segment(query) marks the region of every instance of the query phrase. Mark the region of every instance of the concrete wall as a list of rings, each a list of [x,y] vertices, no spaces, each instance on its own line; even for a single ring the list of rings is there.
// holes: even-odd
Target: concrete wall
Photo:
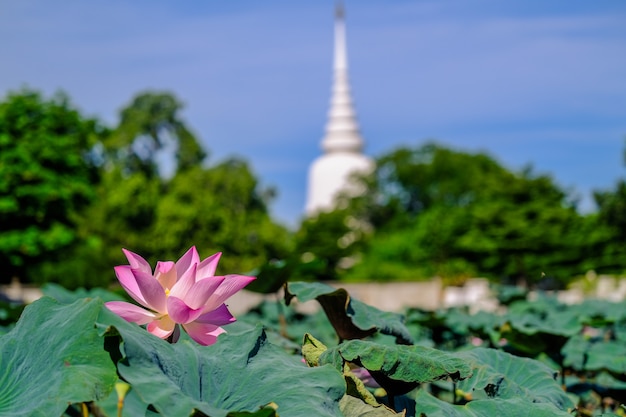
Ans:
[[[471,312],[482,310],[496,311],[498,304],[489,287],[488,280],[480,278],[471,279],[462,287],[444,287],[441,280],[436,278],[425,282],[369,283],[330,283],[331,286],[345,288],[352,297],[385,311],[400,312],[412,307],[430,310],[459,306],[469,306]],[[579,303],[585,298],[597,298],[615,302],[626,300],[626,277],[597,276],[590,272],[585,278],[572,285],[569,290],[556,292],[559,301],[566,303]],[[242,314],[265,300],[277,300],[276,294],[264,295],[243,290],[227,300],[233,314]],[[15,300],[22,300],[29,303],[41,297],[41,292],[38,288],[20,285],[17,281],[7,286],[0,286],[0,292]],[[307,303],[296,303],[297,308],[304,312],[316,310],[320,306],[315,300]],[[278,297],[282,298],[282,293]]]

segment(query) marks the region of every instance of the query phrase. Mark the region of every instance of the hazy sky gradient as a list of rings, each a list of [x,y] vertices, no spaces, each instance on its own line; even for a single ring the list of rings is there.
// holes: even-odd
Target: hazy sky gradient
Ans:
[[[528,0],[512,2],[493,0],[435,0],[431,1],[347,0],[346,4],[349,64],[353,95],[368,155],[377,156],[402,145],[415,146],[431,138],[461,150],[486,151],[513,170],[531,163],[538,172],[551,174],[563,186],[579,191],[584,209],[592,208],[590,190],[610,187],[625,173],[622,157],[626,127],[626,8],[624,0]],[[276,187],[280,195],[271,208],[276,218],[293,226],[303,213],[308,165],[319,155],[332,81],[333,1],[240,0],[234,1],[89,1],[0,0],[0,97],[25,85],[48,94],[63,89],[83,112],[115,125],[118,111],[143,90],[170,91],[186,104],[183,117],[216,161],[233,154],[248,159],[263,185]]]

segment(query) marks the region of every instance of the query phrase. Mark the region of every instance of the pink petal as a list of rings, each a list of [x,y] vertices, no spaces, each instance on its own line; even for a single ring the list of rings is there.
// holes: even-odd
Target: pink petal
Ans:
[[[197,274],[197,280],[206,278],[214,276],[217,266],[222,254],[223,253],[219,252],[202,261],[198,267]]]
[[[195,321],[196,323],[209,324],[220,326],[226,325],[232,323],[236,321],[235,317],[232,315],[225,304],[223,304],[214,310],[203,314],[198,317]]]
[[[152,321],[156,318],[155,314],[151,312],[133,304],[121,301],[105,302],[105,306],[113,312],[129,322],[133,322],[139,324],[146,324]]]
[[[193,309],[187,305],[184,301],[178,298],[170,295],[167,299],[167,308],[168,314],[173,321],[177,323],[188,323],[196,319],[202,314],[203,310],[202,308],[197,309]]]
[[[190,337],[198,343],[206,346],[214,344],[217,340],[217,338],[220,334],[225,333],[225,330],[220,327],[211,324],[207,324],[192,322],[183,325],[184,329],[186,330]]]
[[[191,287],[184,298],[184,302],[193,309],[198,309],[204,307],[208,300],[225,279],[225,277],[209,277],[209,278],[198,281]]]
[[[191,265],[198,264],[200,261],[198,253],[194,245],[176,262],[177,275],[180,277],[189,269]]]
[[[153,321],[148,324],[147,328],[148,332],[149,332],[160,338],[164,339],[170,336],[175,330],[176,324],[170,317],[166,315],[159,319]]]
[[[168,261],[166,262],[158,262],[155,269],[155,276],[156,278],[164,289],[169,290],[173,287],[177,280],[177,274],[174,262]]]
[[[179,298],[184,299],[192,286],[196,283],[196,272],[197,264],[193,264],[177,281],[173,286],[170,291],[170,296],[175,296]]]
[[[366,368],[364,368],[360,367],[360,368],[351,369],[351,372],[364,383],[365,386],[373,388],[379,388],[381,387],[374,379]]]
[[[131,251],[124,249],[122,250],[130,264],[131,268],[135,269],[139,269],[143,271],[151,274],[152,272],[151,268],[148,262],[144,258],[137,254]]]
[[[223,283],[218,287],[214,293],[206,303],[207,308],[215,308],[224,303],[225,300],[243,288],[251,282],[256,279],[256,277],[239,275],[233,275],[226,275]]]
[[[121,285],[128,294],[136,301],[146,307],[148,306],[142,294],[138,284],[130,266],[125,265],[123,266],[118,266],[114,267],[115,273]]]
[[[131,269],[138,287],[142,296],[145,301],[145,306],[155,311],[162,313],[166,313],[166,294],[164,289],[158,281],[150,274],[138,269]]]

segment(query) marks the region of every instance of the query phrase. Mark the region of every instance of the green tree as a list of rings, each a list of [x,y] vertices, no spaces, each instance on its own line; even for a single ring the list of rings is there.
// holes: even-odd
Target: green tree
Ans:
[[[459,244],[464,250],[465,257],[477,265],[477,270],[489,276],[511,281],[534,282],[540,280],[544,275],[562,282],[585,272],[581,267],[581,258],[584,254],[587,243],[577,238],[576,232],[581,230],[583,220],[576,210],[575,204],[569,199],[568,194],[558,188],[549,176],[535,175],[531,171],[525,171],[504,182],[500,183],[490,198],[477,202],[470,207],[471,218],[468,229],[459,237]]]
[[[108,156],[118,166],[122,167],[125,173],[142,172],[149,177],[158,176],[159,170],[156,156],[157,152],[169,144],[174,146],[176,150],[175,156],[176,168],[181,171],[201,164],[207,155],[195,137],[184,123],[179,114],[183,106],[172,93],[143,92],[135,96],[129,105],[120,112],[120,123],[105,142]]]
[[[295,236],[295,257],[290,261],[295,264],[293,273],[296,280],[318,280],[327,281],[339,279],[347,269],[360,259],[361,250],[368,238],[370,230],[369,224],[360,220],[354,215],[354,211],[349,209],[339,209],[329,212],[321,212],[311,217],[304,219]]]
[[[16,276],[25,281],[30,278],[28,270],[36,267],[43,262],[55,259],[77,242],[76,221],[79,212],[94,199],[93,187],[98,181],[99,173],[92,149],[106,131],[95,121],[84,117],[71,105],[66,95],[58,94],[49,100],[34,91],[24,90],[10,95],[0,105],[0,261],[6,266],[0,281],[5,282]]]
[[[488,155],[480,153],[472,154],[452,150],[430,143],[414,149],[403,148],[381,157],[375,174],[369,179],[369,192],[352,203],[361,216],[374,226],[375,233],[361,263],[348,273],[347,279],[368,279],[375,276],[378,280],[427,278],[436,275],[453,280],[479,274],[498,279],[535,281],[544,273],[563,280],[582,272],[580,258],[589,245],[577,234],[586,229],[582,217],[577,213],[574,202],[568,193],[560,189],[549,176],[535,174],[529,169],[516,173],[509,171]]]
[[[269,193],[261,189],[256,178],[244,161],[232,159],[207,168],[200,164],[201,158],[178,169],[172,178],[164,178],[158,175],[156,154],[152,153],[150,159],[142,160],[145,169],[129,169],[140,159],[131,153],[115,152],[116,157],[111,160],[98,190],[98,200],[89,209],[82,224],[84,235],[98,236],[101,245],[90,256],[95,263],[105,260],[110,265],[124,263],[121,247],[137,252],[153,263],[159,260],[176,259],[194,244],[204,257],[221,250],[226,254],[220,264],[220,271],[247,273],[274,258],[280,259],[286,256],[290,241],[287,230],[274,223],[268,214],[266,197]],[[111,282],[114,278],[110,266],[98,277],[90,276],[91,283]],[[120,135],[123,130],[123,121],[113,134]],[[196,145],[187,148],[192,155]],[[129,160],[118,159],[125,154]],[[189,131],[184,125],[179,131]],[[123,114],[133,113],[124,108]]]
[[[59,247],[58,256],[39,260],[31,274],[38,283],[53,281],[70,288],[104,286],[116,282],[112,266],[127,263],[120,249],[125,248],[139,253],[154,264],[157,260],[176,259],[194,244],[204,257],[221,250],[225,254],[219,269],[229,273],[250,273],[273,259],[284,259],[290,249],[291,237],[287,230],[272,221],[267,206],[273,193],[268,189],[262,189],[247,163],[238,159],[231,159],[210,167],[202,165],[206,154],[179,115],[181,105],[173,95],[164,93],[142,93],[120,112],[120,124],[111,131],[98,131],[96,122],[78,124],[78,115],[61,123],[55,113],[54,123],[36,117],[33,123],[45,132],[51,131],[47,142],[38,143],[34,151],[25,145],[27,150],[53,156],[50,163],[38,154],[23,156],[25,167],[12,164],[19,149],[11,153],[2,151],[1,171],[23,176],[38,172],[25,165],[35,159],[48,170],[41,176],[50,181],[46,188],[32,191],[41,201],[40,207],[68,216],[44,218],[56,229],[43,229],[43,235],[37,247],[54,244]],[[14,202],[14,184],[7,175],[4,185],[7,194],[0,194],[0,209],[4,215],[18,212]],[[176,168],[171,179],[161,175],[159,151],[172,149]],[[1,235],[0,244],[15,243],[17,249],[5,256],[13,255],[30,243],[30,228],[18,239],[6,234]],[[14,110],[15,119],[40,112],[23,106]],[[64,196],[75,189],[62,206],[56,207],[57,192]],[[17,188],[17,195],[29,196],[27,187]],[[81,166],[71,152],[81,150]],[[33,215],[23,222],[30,224],[38,219]]]
[[[157,214],[157,208],[166,192],[168,180],[160,175],[158,152],[171,148],[175,149],[175,157],[167,162],[176,164],[176,170],[181,172],[200,165],[207,155],[180,117],[181,103],[170,93],[145,92],[137,95],[120,112],[120,122],[104,139],[100,156],[102,160],[101,181],[93,191],[97,198],[81,215],[77,231],[87,244],[73,250],[58,265],[48,265],[40,271],[37,278],[41,282],[54,281],[69,287],[85,286],[89,287],[106,285],[114,281],[112,266],[126,262],[120,248],[127,248],[154,260],[160,253],[158,245],[151,241]],[[61,275],[57,273],[60,267],[65,272]]]
[[[599,272],[622,273],[626,270],[626,179],[622,178],[616,182],[614,190],[598,190],[594,192],[594,197],[598,207],[597,220],[597,227],[605,231],[604,245],[596,252],[599,258],[598,263],[594,268]],[[624,163],[626,166],[626,147],[624,153]]]
[[[207,256],[218,251],[223,251],[225,255],[220,263],[220,267],[231,273],[247,273],[272,259],[283,259],[288,252],[290,241],[287,230],[271,221],[263,191],[259,186],[258,182],[245,161],[237,159],[229,159],[210,168],[197,167],[180,172],[167,183],[166,191],[155,207],[155,217],[149,240],[152,244],[151,253],[173,257],[179,256],[192,245],[196,245],[201,253]]]

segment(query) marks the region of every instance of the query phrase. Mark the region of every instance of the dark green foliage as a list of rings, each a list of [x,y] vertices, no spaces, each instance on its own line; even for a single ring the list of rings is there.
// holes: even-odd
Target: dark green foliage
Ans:
[[[32,278],[28,267],[47,261],[57,261],[59,256],[80,241],[77,231],[77,219],[81,210],[91,203],[95,197],[93,186],[98,181],[99,173],[92,149],[104,131],[95,121],[84,118],[70,103],[66,96],[59,94],[50,99],[45,99],[35,92],[26,90],[11,94],[0,105],[0,261],[4,266],[0,282],[9,282],[13,276],[25,280]]]
[[[287,354],[281,349],[270,343],[261,328],[224,335],[216,345],[207,347],[200,346],[186,339],[172,345],[143,331],[138,332],[137,326],[128,324],[103,311],[102,323],[114,325],[124,341],[125,362],[117,364],[120,375],[129,382],[143,400],[152,405],[161,415],[174,417],[190,415],[195,408],[208,415],[227,417],[229,411],[254,412],[271,403],[276,404],[281,416],[291,416],[312,415],[341,417],[338,404],[345,391],[341,375],[329,367],[311,369],[302,365],[298,358]]]
[[[102,400],[111,393],[116,377],[115,365],[111,361],[108,354],[103,348],[103,342],[94,325],[102,307],[102,300],[80,299],[70,305],[62,305],[49,298],[43,298],[26,308],[14,329],[0,338],[0,415],[38,417],[61,416],[69,403]]]
[[[134,324],[126,322],[105,309],[99,299],[77,297],[103,295],[110,298],[116,296],[101,290],[71,293],[51,286],[49,292],[64,300],[63,305],[46,297],[27,308],[14,330],[0,337],[0,360],[10,372],[0,377],[0,408],[8,415],[78,415],[83,400],[102,415],[116,416],[117,404],[112,388],[117,374],[131,386],[124,403],[124,415],[186,416],[194,415],[262,417],[311,415],[384,417],[398,415],[380,402],[393,406],[400,415],[479,417],[504,416],[571,416],[621,415],[619,404],[626,402],[626,390],[624,358],[626,335],[626,309],[623,305],[591,301],[568,307],[544,296],[534,301],[518,300],[501,316],[485,312],[473,315],[456,310],[429,315],[415,311],[408,315],[408,321],[419,321],[422,326],[446,328],[458,337],[459,344],[430,347],[382,342],[378,337],[343,341],[328,347],[320,340],[337,339],[326,334],[319,340],[306,332],[303,343],[301,328],[316,329],[323,324],[320,314],[307,316],[268,302],[227,328],[228,334],[220,336],[216,345],[205,347],[196,345],[184,334],[178,343],[171,345]],[[544,337],[568,335],[560,364],[545,360],[543,351],[522,349],[533,358],[523,358],[501,351],[510,348],[510,326],[529,336],[542,333]],[[305,301],[329,294],[327,286],[308,283],[291,283]],[[369,321],[382,328],[388,313],[356,308],[352,313],[355,322]],[[386,394],[365,389],[355,367],[362,367],[386,389]],[[471,348],[475,338],[489,332],[494,333],[493,348]],[[268,332],[257,324],[268,319]],[[300,345],[308,366],[301,362]],[[46,355],[41,355],[41,346],[47,347]],[[63,413],[68,403],[73,411]],[[527,339],[529,345],[538,341]]]
[[[626,179],[620,179],[617,183],[613,191],[597,191],[594,196],[598,207],[597,226],[605,230],[606,239],[602,241],[603,244],[595,248],[596,256],[601,259],[596,268],[599,272],[623,272],[626,268],[624,259],[626,259]]]
[[[341,341],[362,338],[372,335],[377,332],[395,337],[399,344],[411,344],[413,340],[404,324],[404,317],[399,314],[382,311],[350,297],[347,291],[343,289],[337,289],[322,283],[293,282],[285,288],[285,298],[287,306],[296,296],[300,302],[306,302],[314,299],[318,301],[324,310],[329,320],[335,329]]]
[[[236,159],[231,159],[209,168],[194,167],[178,173],[166,186],[166,191],[156,203],[154,207],[154,221],[147,233],[149,237],[145,254],[151,257],[160,256],[176,260],[188,246],[196,245],[203,256],[207,256],[218,251],[223,251],[225,255],[220,263],[220,271],[227,273],[248,273],[272,259],[280,259],[286,256],[289,243],[287,230],[275,224],[270,217],[257,180],[246,162]]]
[[[183,106],[172,93],[143,92],[135,96],[129,105],[121,111],[119,125],[105,141],[106,151],[110,158],[121,167],[125,174],[141,172],[150,177],[158,175],[159,169],[156,159],[156,153],[168,145],[173,145],[176,149],[175,159],[177,170],[182,171],[201,164],[207,155],[196,139],[183,122],[179,114]]]
[[[177,259],[194,244],[204,257],[221,250],[226,254],[219,266],[222,273],[251,273],[271,261],[287,258],[292,240],[286,229],[272,221],[267,206],[270,193],[262,188],[246,161],[233,158],[209,167],[202,165],[206,154],[180,117],[181,103],[170,93],[143,93],[138,95],[121,112],[119,125],[110,131],[99,128],[96,122],[84,119],[61,98],[44,103],[35,92],[11,97],[0,109],[0,258],[7,266],[0,281],[8,282],[14,276],[39,283],[56,282],[68,288],[107,286],[115,282],[112,267],[126,262],[120,248],[126,248],[140,254],[152,262]],[[160,174],[166,168],[156,154],[170,148],[176,149],[173,177],[166,177]]]
[[[435,144],[427,144],[420,147],[399,149],[379,158],[377,170],[372,177],[364,180],[370,186],[367,195],[353,200],[348,211],[362,222],[373,226],[373,232],[367,240],[362,240],[360,262],[341,277],[346,280],[363,281],[415,280],[439,276],[450,282],[458,282],[472,276],[484,276],[503,283],[522,283],[560,288],[574,277],[594,268],[618,273],[624,264],[617,243],[621,234],[619,215],[620,192],[598,195],[602,208],[599,216],[578,214],[573,194],[559,187],[551,177],[534,173],[530,168],[512,173],[486,154],[454,151]],[[316,233],[331,233],[331,228]]]
[[[295,260],[296,264],[293,274],[293,280],[307,280],[330,281],[336,280],[341,277],[344,271],[354,263],[355,257],[359,256],[369,232],[369,225],[359,220],[351,210],[339,209],[331,212],[322,212],[303,221],[295,236],[296,245],[295,252],[299,258]]]
[[[359,340],[347,341],[336,347],[326,350],[319,358],[320,364],[330,364],[339,370],[343,369],[344,362],[350,362],[367,369],[374,378],[389,394],[398,395],[404,394],[418,387],[421,383],[450,378],[455,382],[472,376],[472,370],[466,361],[451,354],[435,349],[416,345],[408,346],[402,345],[386,346],[371,342]]]

